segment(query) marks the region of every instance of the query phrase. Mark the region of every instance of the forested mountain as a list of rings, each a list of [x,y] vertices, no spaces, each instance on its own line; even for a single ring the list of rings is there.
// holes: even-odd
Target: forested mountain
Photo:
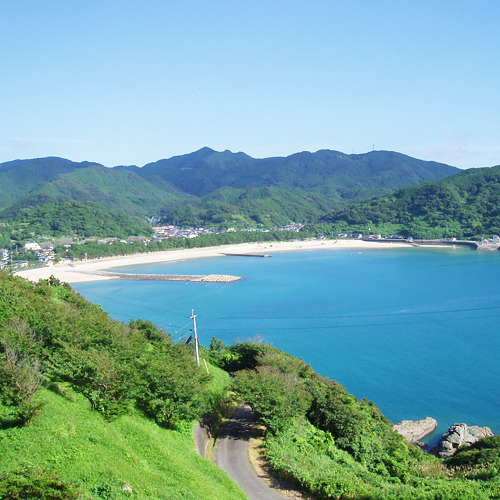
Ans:
[[[86,162],[78,163],[56,157],[27,160],[18,160],[0,165],[0,219],[9,220],[22,209],[56,202],[89,201],[132,215],[146,216],[159,215],[164,222],[182,225],[264,226],[281,225],[293,222],[309,222],[334,209],[381,194],[389,193],[399,188],[445,177],[454,173],[459,169],[442,164],[418,160],[398,153],[377,151],[361,155],[347,155],[334,151],[324,150],[313,153],[304,152],[285,157],[255,159],[243,153],[217,152],[208,147],[198,151],[149,164],[141,168],[135,166],[108,168],[98,164]]]
[[[255,159],[243,153],[217,152],[209,148],[203,148],[198,151],[149,164],[142,167],[118,167],[135,173],[153,181],[161,178],[185,192],[197,197],[178,207],[168,207],[159,214],[170,223],[193,225],[204,223],[218,224],[222,218],[228,225],[276,225],[297,222],[308,222],[331,210],[414,184],[443,178],[457,172],[456,168],[447,165],[419,160],[395,152],[375,151],[360,155],[348,155],[335,151],[324,150],[314,153],[304,152],[285,157]]]
[[[328,233],[358,231],[365,233],[400,234],[407,236],[430,238],[454,237],[480,239],[485,235],[500,234],[500,166],[489,168],[471,169],[441,180],[407,188],[385,196],[339,210],[325,216],[320,221],[322,230]]]
[[[383,190],[390,191],[422,182],[439,179],[457,172],[456,168],[447,165],[419,160],[395,152],[377,151],[359,155],[347,155],[336,151],[322,150],[315,153],[303,152],[286,157],[255,159],[243,153],[218,152],[206,147],[193,153],[175,157],[146,165],[140,169],[136,167],[125,167],[146,178],[157,176],[166,180],[185,192],[198,196],[204,196],[226,186],[238,189],[246,189],[271,186],[277,188],[298,189],[326,194],[333,188],[339,191],[341,197],[356,198],[362,190],[376,192]]]

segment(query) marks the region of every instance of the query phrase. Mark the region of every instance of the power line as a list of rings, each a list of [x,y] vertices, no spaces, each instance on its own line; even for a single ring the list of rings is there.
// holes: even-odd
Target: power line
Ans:
[[[293,326],[289,327],[281,325],[279,326],[279,330],[296,331],[304,331],[327,330],[355,328],[374,327],[408,325],[408,322],[401,322],[375,323],[366,323],[335,325],[299,326]],[[203,331],[250,331],[254,332],[267,331],[276,331],[278,327],[262,327],[244,328],[234,327],[230,328],[206,327],[204,326]],[[412,321],[411,325],[427,323],[443,323],[453,321],[453,319],[425,319],[418,321]],[[496,314],[488,317],[497,317],[500,315]]]
[[[493,310],[500,309],[500,305],[498,306],[490,306],[471,308],[465,308],[441,310],[434,311],[430,310],[424,311],[404,311],[389,313],[363,314],[351,315],[327,315],[302,317],[296,316],[281,316],[263,317],[241,316],[230,316],[214,318],[212,319],[221,320],[284,320],[288,319],[295,320],[326,319],[364,318],[379,317],[404,316],[420,315],[439,314],[488,310]]]

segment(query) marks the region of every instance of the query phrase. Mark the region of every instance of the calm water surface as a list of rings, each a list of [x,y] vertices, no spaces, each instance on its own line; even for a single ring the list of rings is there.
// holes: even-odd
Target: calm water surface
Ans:
[[[272,258],[224,257],[120,268],[124,272],[179,274],[230,274],[244,276],[244,280],[228,284],[184,283],[149,281],[113,281],[76,284],[75,288],[91,301],[99,303],[115,318],[126,321],[139,317],[153,321],[172,333],[173,339],[189,335],[191,309],[197,314],[197,325],[201,343],[207,346],[214,335],[227,343],[260,337],[285,351],[302,358],[321,374],[337,380],[359,398],[365,397],[375,402],[392,422],[431,416],[438,420],[439,427],[430,442],[456,422],[492,427],[493,432],[500,434],[500,335],[498,329],[500,310],[500,252],[478,252],[462,249],[427,249],[367,250],[359,251],[335,250],[274,253]]]

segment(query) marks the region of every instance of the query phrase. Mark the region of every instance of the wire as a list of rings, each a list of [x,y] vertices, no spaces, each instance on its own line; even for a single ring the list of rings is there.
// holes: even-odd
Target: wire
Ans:
[[[225,328],[207,327],[203,326],[203,332],[218,331],[250,331],[254,332],[283,330],[290,331],[305,331],[328,330],[355,328],[390,326],[401,325],[408,325],[408,322],[389,322],[387,323],[370,323],[346,325],[323,325],[315,326],[293,327],[282,326],[278,327],[266,327],[262,328],[258,327],[252,328],[240,328],[236,327],[232,328]],[[425,320],[413,321],[412,324],[433,323],[442,323],[452,321],[452,319],[443,319],[439,320],[433,319]],[[493,315],[487,317],[497,317],[500,315]]]
[[[262,317],[257,318],[248,316],[235,316],[219,317],[214,319],[221,320],[285,320],[289,319],[292,320],[327,319],[356,318],[384,317],[397,316],[425,315],[432,314],[439,314],[463,312],[500,309],[500,305],[498,306],[492,306],[472,308],[448,309],[449,310],[410,312],[412,311],[405,311],[390,313],[364,314],[356,315],[324,315],[305,318],[304,317],[284,316]]]

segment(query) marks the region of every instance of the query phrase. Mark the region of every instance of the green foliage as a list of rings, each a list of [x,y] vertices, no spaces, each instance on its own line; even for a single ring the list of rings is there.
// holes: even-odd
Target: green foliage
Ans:
[[[110,498],[121,500],[133,498],[157,500],[197,499],[218,498],[222,500],[242,499],[246,497],[232,480],[212,463],[199,456],[194,445],[192,433],[188,436],[161,427],[138,411],[131,408],[130,413],[112,421],[105,420],[96,412],[91,410],[87,400],[67,383],[52,383],[49,389],[41,389],[39,397],[44,404],[43,408],[29,426],[0,429],[0,469],[5,477],[27,468],[36,474],[41,471],[51,477],[55,477],[68,488],[73,487],[79,494],[78,498],[91,499]],[[32,496],[28,498],[45,498],[42,496]]]
[[[72,486],[61,481],[55,474],[46,472],[42,470],[34,470],[31,468],[24,468],[6,473],[0,473],[0,498],[6,500],[35,499],[37,498],[51,500],[71,500],[79,498],[80,496],[76,489]]]
[[[236,343],[222,351],[220,366],[229,372],[233,372],[249,368],[252,369],[258,365],[258,357],[264,353],[269,347],[264,344],[257,342],[243,342],[239,343]]]
[[[455,454],[445,460],[445,463],[456,476],[470,479],[491,480],[496,480],[500,492],[500,435],[484,438],[469,446],[463,446],[459,448]]]
[[[169,428],[177,427],[184,420],[192,420],[200,416],[204,399],[204,385],[210,378],[202,373],[198,368],[190,349],[183,344],[173,344],[168,336],[163,339],[155,341],[152,349],[144,353],[137,367],[141,372],[141,386],[136,398],[138,407],[142,409],[159,424]]]
[[[84,202],[94,202],[130,215],[147,216],[158,212],[165,205],[174,205],[192,197],[178,191],[172,186],[158,178],[151,182],[132,172],[120,169],[107,168],[99,164],[86,162],[78,163],[59,158],[43,158],[30,160],[19,160],[0,165],[0,209],[6,208],[6,216],[11,216],[23,208],[35,207],[50,203],[75,201]]]
[[[179,425],[180,421],[196,418],[203,410],[203,390],[209,379],[195,364],[193,355],[186,346],[173,343],[170,337],[150,323],[139,320],[127,325],[114,321],[97,305],[90,304],[68,287],[53,279],[33,284],[0,271],[0,330],[3,341],[3,351],[0,360],[0,382],[3,404],[17,407],[19,411],[36,408],[34,396],[41,383],[41,372],[50,381],[67,381],[89,400],[91,407],[110,419],[127,412],[134,404],[161,423],[168,427]]]
[[[283,426],[287,426],[296,417],[303,415],[309,405],[308,394],[298,379],[274,367],[265,365],[258,367],[254,370],[246,370],[239,372],[235,375],[235,389],[252,407],[270,431],[274,433],[278,432]]]
[[[500,167],[480,169],[471,169],[441,180],[407,188],[393,194],[351,206],[323,217],[320,225],[314,228],[327,234],[357,231],[364,233],[397,234],[429,239],[449,237],[481,239],[483,235],[491,235],[500,233]]]
[[[426,162],[396,153],[384,151],[376,151],[361,155],[346,155],[336,151],[322,150],[315,153],[303,152],[283,158],[279,157],[259,159],[254,159],[243,153],[217,152],[207,147],[193,153],[152,163],[133,171],[146,179],[161,178],[183,191],[199,197],[203,197],[224,187],[247,190],[266,187],[290,190],[300,190],[351,199],[371,197],[381,190],[387,192],[407,186],[444,177],[456,172],[456,168],[433,162]]]
[[[145,220],[129,216],[112,209],[104,207],[95,203],[68,201],[69,202],[50,203],[37,207],[25,208],[17,212],[11,223],[16,228],[27,234],[39,236],[61,236],[96,237],[114,237],[123,238],[134,235],[150,235],[152,230]]]
[[[276,436],[269,436],[266,440],[266,451],[272,467],[281,477],[297,483],[307,491],[320,498],[369,498],[369,493],[384,486],[384,481],[375,474],[371,474],[361,465],[352,458],[350,454],[336,447],[332,435],[316,428],[304,419],[295,419],[293,423]]]
[[[238,371],[234,375],[234,388],[253,408],[267,428],[266,441],[268,459],[276,473],[288,480],[294,481],[319,498],[495,498],[499,490],[498,471],[498,441],[486,442],[481,449],[483,465],[489,458],[493,463],[468,475],[455,473],[456,478],[449,480],[446,469],[438,459],[425,453],[418,447],[410,444],[392,430],[392,426],[375,405],[366,399],[359,401],[336,382],[318,375],[304,362],[268,345],[245,342],[231,346],[222,353],[221,359]],[[461,451],[465,460],[471,460]]]
[[[23,424],[29,422],[40,408],[40,404],[36,402],[34,398],[43,381],[40,358],[41,354],[41,344],[27,324],[21,320],[15,320],[6,324],[0,331],[0,400],[5,406],[13,408],[13,418]]]
[[[292,222],[305,223],[316,219],[327,211],[335,208],[339,204],[334,202],[335,197],[329,197],[304,191],[292,191],[288,189],[278,189],[273,187],[257,188],[245,190],[224,187],[212,193],[178,207],[166,208],[160,212],[161,219],[170,224],[181,226],[203,226],[227,228],[231,227],[244,228],[283,226]]]

